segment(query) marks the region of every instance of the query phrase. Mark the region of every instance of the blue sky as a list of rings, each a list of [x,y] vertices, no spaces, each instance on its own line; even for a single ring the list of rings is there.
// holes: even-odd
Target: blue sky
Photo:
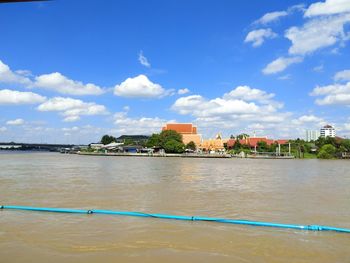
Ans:
[[[341,136],[350,136],[350,0],[294,1],[231,1],[227,0],[215,1],[96,1],[79,1],[57,0],[48,2],[0,4],[0,141],[87,143],[98,140],[105,132],[117,136],[124,134],[149,134],[160,131],[161,126],[168,121],[193,122],[198,126],[198,131],[206,138],[214,137],[220,131],[224,137],[242,132],[277,138],[291,138],[304,137],[305,129],[317,129],[328,123],[334,125]]]

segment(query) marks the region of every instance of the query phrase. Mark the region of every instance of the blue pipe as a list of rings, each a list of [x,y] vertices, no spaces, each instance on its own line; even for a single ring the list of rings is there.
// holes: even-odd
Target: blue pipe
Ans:
[[[350,229],[333,227],[329,226],[315,225],[303,225],[285,224],[266,222],[243,220],[228,219],[207,217],[193,216],[183,216],[163,214],[156,214],[137,212],[120,211],[104,210],[87,210],[79,209],[57,208],[44,208],[40,207],[20,206],[0,206],[0,210],[4,209],[25,210],[30,211],[49,212],[68,213],[91,214],[101,214],[118,215],[125,216],[144,217],[148,217],[164,219],[186,220],[189,221],[202,221],[223,223],[256,226],[266,227],[285,228],[300,230],[321,231],[333,231],[346,233],[350,233]]]

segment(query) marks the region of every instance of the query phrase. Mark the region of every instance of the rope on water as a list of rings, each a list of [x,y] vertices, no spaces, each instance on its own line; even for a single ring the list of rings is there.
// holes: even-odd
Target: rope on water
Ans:
[[[80,209],[58,208],[33,207],[27,206],[12,206],[0,205],[0,210],[8,209],[33,211],[44,212],[70,213],[87,214],[100,214],[117,215],[124,216],[145,217],[149,217],[163,219],[185,220],[190,221],[201,221],[234,224],[256,226],[265,227],[286,228],[299,230],[320,231],[333,231],[345,233],[350,233],[350,229],[333,227],[329,226],[315,225],[305,225],[285,224],[266,222],[254,221],[246,220],[228,219],[207,217],[195,216],[185,216],[162,214],[147,213],[139,212],[119,211],[92,209],[88,210]]]

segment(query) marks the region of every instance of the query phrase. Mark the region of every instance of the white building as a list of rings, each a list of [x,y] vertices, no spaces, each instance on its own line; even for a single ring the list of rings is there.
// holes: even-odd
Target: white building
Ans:
[[[323,137],[334,137],[336,136],[336,132],[334,128],[332,126],[328,125],[324,126],[324,127],[320,129],[320,136]]]
[[[306,136],[305,138],[307,142],[313,141],[317,140],[320,136],[320,132],[317,130],[306,130]]]

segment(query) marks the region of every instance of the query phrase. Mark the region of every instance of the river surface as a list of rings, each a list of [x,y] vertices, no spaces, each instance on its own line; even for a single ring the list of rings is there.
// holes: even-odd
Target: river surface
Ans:
[[[298,224],[319,224],[350,228],[350,161],[221,159],[200,159],[84,156],[49,153],[0,153],[0,205],[18,205],[96,209],[107,209],[231,218]],[[0,212],[0,263],[23,262],[82,262],[86,263],[109,262],[296,262],[340,263],[350,262],[350,235],[332,232],[315,232],[224,224],[104,215],[66,214],[5,210]]]

